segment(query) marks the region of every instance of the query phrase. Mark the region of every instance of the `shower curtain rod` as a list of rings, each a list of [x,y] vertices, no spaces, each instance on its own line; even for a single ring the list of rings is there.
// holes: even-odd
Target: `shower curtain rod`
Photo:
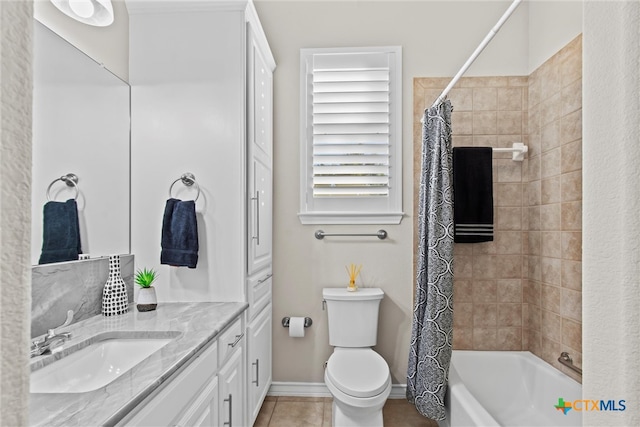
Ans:
[[[445,99],[449,92],[470,66],[498,32],[502,26],[522,1],[523,0],[514,0],[510,6],[497,23],[489,32],[469,58],[436,100],[433,104],[432,107],[436,106]]]

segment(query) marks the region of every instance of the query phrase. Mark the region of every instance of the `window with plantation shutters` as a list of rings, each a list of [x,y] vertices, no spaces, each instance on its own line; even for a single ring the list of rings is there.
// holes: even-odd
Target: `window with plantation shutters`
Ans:
[[[402,217],[401,206],[401,49],[397,47],[337,49],[301,49],[301,181],[300,220],[305,224],[399,223]]]

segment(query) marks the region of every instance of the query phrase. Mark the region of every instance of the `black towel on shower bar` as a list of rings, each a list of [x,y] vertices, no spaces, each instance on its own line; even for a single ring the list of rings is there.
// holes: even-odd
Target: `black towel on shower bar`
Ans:
[[[183,201],[178,199],[170,198],[166,203],[163,219],[161,242],[161,264],[165,264],[178,267],[183,266],[191,268],[196,268],[199,248],[195,204],[195,200]]]
[[[453,152],[454,200],[454,241],[458,243],[472,243],[493,241],[493,196],[492,173],[492,147],[455,147]]]

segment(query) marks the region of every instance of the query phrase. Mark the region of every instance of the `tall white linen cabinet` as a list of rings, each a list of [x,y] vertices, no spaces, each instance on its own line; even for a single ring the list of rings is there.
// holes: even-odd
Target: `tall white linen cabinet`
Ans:
[[[240,320],[242,335],[218,373],[219,414],[212,424],[241,426],[253,424],[271,383],[272,349],[272,168],[273,74],[275,63],[252,2],[245,0],[154,1],[125,0],[129,13],[131,110],[131,245],[137,268],[152,267],[160,269],[156,287],[159,303],[178,301],[248,301],[249,308]],[[199,260],[195,269],[160,266],[160,239],[164,206],[169,196],[184,200],[195,199],[199,242]],[[186,172],[194,174],[197,185],[185,185],[179,178]],[[229,402],[233,393],[233,409]]]

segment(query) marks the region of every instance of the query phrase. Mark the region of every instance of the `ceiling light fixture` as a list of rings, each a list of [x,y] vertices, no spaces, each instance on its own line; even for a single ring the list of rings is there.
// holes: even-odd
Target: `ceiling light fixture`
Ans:
[[[68,16],[84,24],[103,27],[112,24],[114,20],[113,8],[110,0],[51,0],[52,3],[61,11]]]

